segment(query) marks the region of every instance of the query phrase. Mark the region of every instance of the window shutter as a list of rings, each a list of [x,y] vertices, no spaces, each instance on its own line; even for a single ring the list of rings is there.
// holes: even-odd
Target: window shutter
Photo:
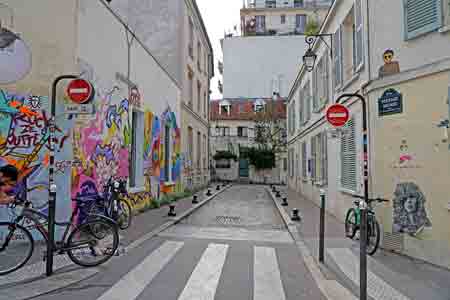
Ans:
[[[442,26],[442,6],[441,0],[404,0],[404,11],[405,33],[405,39],[411,39],[418,36],[435,30]]]
[[[334,86],[335,88],[339,87],[342,83],[342,30],[342,24],[338,29],[334,35],[334,42],[333,40],[334,48]]]
[[[312,137],[310,142],[311,144],[311,172],[310,176],[312,181],[314,182],[316,179],[316,136]]]
[[[313,73],[313,83],[312,81],[313,89],[313,93],[312,97],[313,105],[313,110],[315,113],[318,109],[319,105],[319,101],[320,97],[318,94],[318,86],[319,74],[321,70],[321,64],[322,60],[320,60],[315,69]]]
[[[329,52],[328,49],[325,53],[324,60],[325,60],[324,67],[324,83],[323,81],[324,89],[324,98],[325,100],[323,104],[324,105],[328,103],[329,103],[330,99],[329,86],[329,77],[330,79],[329,70],[329,58],[328,60],[329,54]]]
[[[363,62],[363,27],[362,6],[362,1],[360,0],[355,0],[355,16],[356,44],[355,48],[356,52],[356,63],[355,67],[359,67]]]
[[[321,133],[321,145],[322,143],[321,150],[321,158],[322,162],[321,164],[322,168],[322,172],[321,175],[322,175],[321,179],[324,185],[325,184],[327,183],[328,175],[328,161],[327,156],[328,158],[327,147],[327,135],[326,131],[325,131]]]
[[[304,121],[303,112],[304,103],[303,102],[303,92],[301,88],[299,88],[299,93],[298,91],[299,97],[299,122],[300,126],[298,127],[301,127]]]
[[[311,90],[311,82],[309,81],[305,87],[306,89],[306,98],[305,96],[307,103],[307,116],[306,121],[309,121],[311,118],[311,107],[312,103]]]
[[[356,150],[355,129],[354,120],[350,119],[344,128],[349,132],[341,137],[341,187],[352,191],[356,191],[357,186],[356,173],[357,168],[356,167]]]
[[[307,175],[307,167],[306,150],[306,142],[303,142],[302,145],[302,154],[301,152],[302,158],[302,178],[305,179],[306,179]]]

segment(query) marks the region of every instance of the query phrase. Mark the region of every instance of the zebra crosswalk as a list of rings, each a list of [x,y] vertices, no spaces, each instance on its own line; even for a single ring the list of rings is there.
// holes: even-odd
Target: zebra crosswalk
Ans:
[[[195,300],[235,299],[236,295],[239,299],[268,300],[279,300],[298,299],[319,300],[324,299],[311,277],[306,276],[295,264],[296,271],[289,269],[294,260],[291,256],[295,252],[287,246],[248,245],[243,252],[242,245],[221,243],[215,241],[202,246],[202,253],[197,255],[190,255],[197,261],[190,263],[185,261],[193,249],[199,245],[183,241],[165,240],[161,245],[149,254],[108,289],[103,292],[97,300],[116,300],[120,299],[135,300],[152,299]],[[181,269],[170,264],[182,256],[184,269]],[[248,275],[244,268],[240,268],[244,261],[249,265]],[[304,286],[298,287],[298,278]],[[227,280],[238,284],[226,284]],[[283,257],[284,261],[280,264],[280,257]],[[172,280],[173,284],[167,284],[168,280]],[[165,293],[169,286],[172,290]],[[234,251],[233,247],[242,247]],[[296,264],[301,264],[296,257]],[[303,293],[304,297],[297,297]],[[290,255],[285,254],[290,251]],[[297,276],[295,272],[300,272]]]

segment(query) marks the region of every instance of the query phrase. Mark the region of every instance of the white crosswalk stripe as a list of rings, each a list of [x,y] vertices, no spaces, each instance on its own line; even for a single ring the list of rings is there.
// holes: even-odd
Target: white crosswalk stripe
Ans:
[[[174,256],[183,245],[183,242],[167,241],[155,251],[154,251],[140,264],[127,274],[109,290],[97,300],[124,300],[122,299],[132,300],[136,299],[143,290]]]
[[[210,244],[203,254],[199,262],[194,270],[178,300],[213,300],[218,284],[227,253],[228,245],[220,244]]]
[[[130,300],[141,299],[139,297],[142,293],[152,282],[158,275],[178,254],[184,245],[184,242],[172,241],[166,241],[158,248],[151,253],[138,265],[121,278],[121,279],[96,300],[114,300],[125,299]],[[230,245],[224,244],[210,243],[205,250],[191,273],[177,299],[180,300],[214,300],[218,286],[222,276],[222,272],[226,261],[234,258],[227,256]],[[270,247],[254,246],[253,251],[254,262],[253,268],[253,300],[286,300],[286,295],[284,290],[275,248]],[[252,289],[251,283],[248,288]]]

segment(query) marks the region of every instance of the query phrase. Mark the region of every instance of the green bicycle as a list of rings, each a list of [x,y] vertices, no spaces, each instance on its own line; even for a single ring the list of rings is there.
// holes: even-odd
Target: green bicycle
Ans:
[[[366,250],[368,255],[373,255],[377,250],[379,246],[380,240],[380,226],[375,216],[375,211],[373,210],[372,203],[375,202],[381,203],[382,202],[391,202],[385,199],[379,198],[375,198],[373,199],[368,199],[367,230],[367,246]],[[345,222],[345,229],[346,237],[353,239],[360,228],[361,212],[359,206],[361,200],[354,200],[355,208],[350,208],[347,212]],[[360,196],[353,195],[354,198],[364,199],[364,197]]]

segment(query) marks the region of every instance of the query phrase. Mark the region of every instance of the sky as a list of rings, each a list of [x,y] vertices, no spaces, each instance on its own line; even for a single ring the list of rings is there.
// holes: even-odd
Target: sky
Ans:
[[[208,32],[209,38],[213,46],[214,56],[215,77],[211,81],[211,99],[219,99],[223,97],[218,90],[218,82],[219,78],[223,84],[223,80],[218,70],[218,60],[223,62],[222,51],[220,44],[220,39],[224,38],[224,31],[228,33],[233,31],[234,26],[237,26],[239,31],[240,25],[240,10],[243,4],[243,0],[197,0],[197,4],[199,8],[206,27]]]

